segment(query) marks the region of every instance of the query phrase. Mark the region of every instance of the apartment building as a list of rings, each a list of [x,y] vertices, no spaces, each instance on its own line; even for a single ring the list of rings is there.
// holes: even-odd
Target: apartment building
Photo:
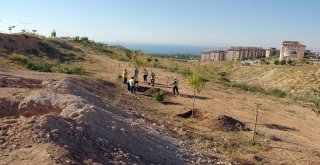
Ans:
[[[201,61],[221,61],[225,60],[225,57],[226,51],[222,50],[214,50],[212,51],[206,51],[201,54]]]
[[[280,54],[280,50],[279,50],[275,48],[268,48],[270,49],[265,49],[266,53],[265,51],[265,57],[268,58],[275,56]]]
[[[280,58],[280,60],[291,60],[298,61],[303,60],[306,46],[302,44],[297,41],[284,41],[281,47]]]
[[[241,60],[252,59],[261,58],[265,57],[265,49],[258,47],[231,47],[228,51],[225,56],[225,59],[230,61],[233,60]]]

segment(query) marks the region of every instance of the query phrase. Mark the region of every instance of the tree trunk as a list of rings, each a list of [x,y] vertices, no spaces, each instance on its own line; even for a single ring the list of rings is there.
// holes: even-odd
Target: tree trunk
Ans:
[[[195,87],[194,89],[193,102],[192,115],[193,118],[194,116],[194,112],[195,108],[194,110],[195,98]]]

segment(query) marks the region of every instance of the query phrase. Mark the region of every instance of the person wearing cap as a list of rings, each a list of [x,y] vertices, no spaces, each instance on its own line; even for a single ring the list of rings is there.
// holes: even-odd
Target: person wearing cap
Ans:
[[[178,87],[179,83],[177,79],[176,77],[174,81],[171,85],[173,85],[173,92],[174,94],[178,94],[179,95]]]

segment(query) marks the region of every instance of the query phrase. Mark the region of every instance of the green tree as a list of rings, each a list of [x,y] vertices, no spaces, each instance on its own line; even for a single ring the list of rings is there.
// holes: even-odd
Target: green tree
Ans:
[[[38,31],[34,29],[33,31],[32,29],[33,34],[36,34],[37,32]]]
[[[23,29],[22,32],[23,33],[25,33],[27,31]]]
[[[77,35],[74,39],[74,41],[78,42],[80,39],[79,35],[78,37]]]
[[[192,116],[194,115],[194,106],[196,95],[196,93],[200,93],[204,88],[206,84],[207,81],[202,75],[198,74],[193,74],[193,75],[189,77],[187,81],[188,81],[189,85],[191,85],[194,91],[193,97],[193,101]]]
[[[52,33],[51,32],[51,37],[54,38],[56,37],[56,31],[54,29]]]
[[[9,26],[8,29],[10,32],[11,34],[11,31],[16,27],[14,26]]]

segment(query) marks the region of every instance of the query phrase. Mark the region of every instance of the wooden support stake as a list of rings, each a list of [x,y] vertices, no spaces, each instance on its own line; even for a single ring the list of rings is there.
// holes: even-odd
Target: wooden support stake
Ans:
[[[255,141],[256,126],[257,126],[258,119],[259,107],[261,104],[256,103],[256,112],[255,123],[252,137],[252,143],[256,142]]]

